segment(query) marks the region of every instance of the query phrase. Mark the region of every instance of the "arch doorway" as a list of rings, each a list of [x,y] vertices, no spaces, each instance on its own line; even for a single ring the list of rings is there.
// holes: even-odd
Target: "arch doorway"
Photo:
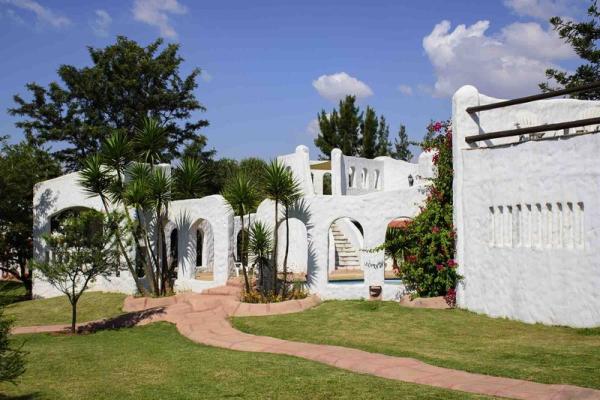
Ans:
[[[385,281],[400,281],[400,273],[404,259],[404,253],[402,248],[398,246],[390,248],[385,250],[384,275]],[[392,241],[402,235],[409,225],[411,220],[410,218],[401,217],[393,220],[387,225],[386,232],[386,242]]]
[[[364,269],[361,254],[364,242],[363,229],[359,222],[349,217],[343,217],[335,220],[330,226],[328,234],[329,239],[328,274],[328,280],[330,283],[341,282],[360,282],[364,281]]]

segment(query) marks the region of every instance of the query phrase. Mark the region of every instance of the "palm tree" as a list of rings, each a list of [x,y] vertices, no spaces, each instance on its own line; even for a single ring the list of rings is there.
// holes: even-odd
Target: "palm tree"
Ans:
[[[249,237],[248,252],[251,254],[253,266],[258,267],[259,275],[259,286],[262,290],[264,286],[264,268],[269,262],[269,256],[272,250],[272,231],[263,223],[259,221],[252,224],[249,231]]]
[[[112,178],[109,169],[102,162],[100,155],[96,154],[90,156],[84,161],[82,169],[79,174],[79,183],[90,196],[99,196],[102,202],[104,209],[108,216],[109,212],[110,214],[108,197],[112,183]],[[121,254],[125,259],[128,269],[136,283],[136,287],[139,293],[146,293],[142,284],[138,281],[134,266],[125,247],[120,231],[117,226],[115,230],[115,235],[118,247]],[[124,213],[127,214],[127,209]]]
[[[290,171],[286,170],[286,178],[284,188],[282,202],[284,209],[284,214],[286,229],[286,242],[283,266],[284,277],[282,289],[283,295],[285,297],[287,290],[287,269],[289,249],[289,210],[302,196],[302,192],[299,184]]]
[[[182,160],[179,166],[174,172],[175,181],[174,196],[178,199],[198,198],[204,194],[207,177],[207,172],[205,166],[197,158],[187,157]]]
[[[266,197],[274,201],[275,219],[274,230],[273,253],[272,259],[273,271],[273,291],[276,292],[277,290],[278,237],[279,217],[279,204],[285,197],[288,184],[288,172],[283,164],[277,160],[273,160],[265,167],[264,176],[263,189]]]
[[[136,128],[136,133],[133,140],[133,149],[139,157],[140,161],[150,164],[151,166],[160,163],[164,150],[168,144],[168,137],[166,129],[160,122],[160,121],[154,118],[148,117],[144,118],[140,127]]]
[[[230,205],[236,214],[241,216],[241,241],[242,255],[241,259],[246,291],[250,293],[250,283],[248,277],[246,266],[244,264],[245,236],[246,237],[244,216],[256,205],[258,200],[252,181],[243,171],[240,171],[231,178],[226,184],[222,194],[225,199]]]

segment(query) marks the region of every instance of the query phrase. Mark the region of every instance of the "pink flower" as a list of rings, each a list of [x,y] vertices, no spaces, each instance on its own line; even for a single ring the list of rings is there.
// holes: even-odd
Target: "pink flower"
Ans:
[[[433,130],[437,132],[439,132],[442,128],[442,124],[440,122],[436,122],[433,126]]]
[[[435,225],[432,229],[432,233],[436,234],[440,232],[440,229],[436,226]]]
[[[455,260],[453,259],[451,259],[447,261],[447,265],[449,268],[453,268],[457,266],[457,264]]]
[[[436,267],[437,271],[442,271],[444,269],[444,265],[442,264],[437,264]]]

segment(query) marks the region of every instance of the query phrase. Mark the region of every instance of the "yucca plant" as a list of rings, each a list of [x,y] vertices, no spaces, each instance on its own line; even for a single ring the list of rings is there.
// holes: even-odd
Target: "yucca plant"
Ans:
[[[205,190],[207,175],[205,166],[197,158],[185,157],[181,162],[177,169],[174,172],[175,182],[174,191],[174,196],[178,199],[198,198],[202,196]]]
[[[228,180],[222,193],[222,195],[229,204],[237,215],[241,216],[241,242],[242,254],[241,259],[246,291],[250,292],[250,283],[248,277],[246,266],[244,262],[245,238],[246,234],[244,217],[255,207],[258,202],[258,197],[252,181],[242,170]]]
[[[288,174],[284,165],[284,164],[277,160],[273,160],[264,168],[263,185],[263,190],[267,198],[268,198],[274,201],[274,208],[275,214],[274,229],[273,252],[272,258],[273,280],[273,290],[277,291],[278,255],[278,229],[280,221],[279,214],[279,206],[283,199],[286,193],[288,182]]]
[[[273,245],[272,236],[272,231],[262,222],[259,221],[252,224],[249,231],[249,238],[248,251],[254,267],[258,268],[259,274],[259,286],[262,290],[264,287],[264,268],[268,265],[270,260],[269,257],[271,253]]]
[[[160,122],[160,121],[154,118],[148,117],[144,118],[140,127],[136,128],[136,132],[133,141],[133,149],[140,161],[153,165],[160,163],[164,150],[168,144],[168,137],[166,129]]]
[[[286,241],[283,265],[283,271],[284,275],[282,289],[282,293],[285,299],[287,292],[287,279],[289,247],[289,214],[290,208],[294,206],[298,200],[302,197],[302,192],[299,184],[290,171],[286,170],[286,177],[283,194],[282,203],[284,207],[284,215],[286,230]]]

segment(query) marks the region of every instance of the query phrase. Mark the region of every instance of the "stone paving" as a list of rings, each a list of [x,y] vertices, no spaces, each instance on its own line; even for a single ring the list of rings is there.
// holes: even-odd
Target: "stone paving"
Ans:
[[[175,324],[179,332],[193,341],[207,345],[240,351],[282,354],[304,358],[351,371],[385,378],[467,392],[508,398],[537,400],[600,399],[600,391],[568,385],[544,384],[521,380],[483,375],[433,366],[411,358],[396,357],[337,346],[303,343],[243,333],[233,328],[229,322],[229,316],[259,316],[298,312],[319,304],[319,299],[313,296],[300,300],[269,304],[255,304],[239,303],[240,286],[233,282],[225,286],[207,290],[201,294],[185,293],[166,298],[137,298],[129,297],[125,300],[124,311],[129,312],[123,318],[128,321],[127,315],[132,316],[133,324],[146,324],[158,321],[167,321]],[[47,332],[65,330],[65,325],[41,327],[15,328],[12,333]],[[107,321],[95,321],[96,327],[103,328]],[[80,325],[83,331],[89,324]]]

